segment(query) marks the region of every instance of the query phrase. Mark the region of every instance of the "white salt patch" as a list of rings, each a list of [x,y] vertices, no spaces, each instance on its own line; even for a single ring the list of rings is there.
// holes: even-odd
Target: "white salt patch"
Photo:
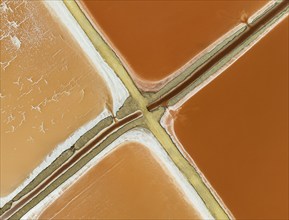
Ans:
[[[71,14],[62,1],[46,1],[44,2],[47,7],[63,24],[67,28],[70,33],[75,39],[86,54],[93,65],[106,82],[112,95],[113,103],[113,110],[114,116],[116,113],[123,104],[129,95],[127,90],[111,67],[108,65],[95,48],[92,43],[73,16]]]
[[[175,165],[161,145],[153,135],[151,132],[143,128],[135,128],[122,135],[97,155],[83,167],[60,186],[52,192],[43,200],[34,207],[21,218],[22,220],[31,219],[37,219],[44,210],[58,198],[63,194],[65,190],[79,179],[85,174],[93,167],[109,154],[113,152],[118,146],[124,143],[131,142],[136,142],[142,144],[150,150],[160,163],[164,167],[166,171],[170,176],[176,183],[182,193],[184,198],[198,211],[202,219],[214,219],[194,188],[190,185],[185,177]]]
[[[106,108],[101,114],[91,121],[82,126],[77,130],[67,139],[62,143],[55,147],[51,154],[47,156],[41,164],[36,168],[33,171],[27,179],[18,187],[11,193],[5,197],[1,197],[0,202],[0,206],[1,208],[14,197],[26,187],[39,173],[50,165],[55,159],[61,155],[61,153],[68,149],[84,134],[89,130],[91,129],[103,119],[109,116],[110,116],[110,114]],[[13,132],[13,127],[12,125],[10,133],[11,132]],[[33,138],[29,138],[29,141],[33,141]]]
[[[123,104],[129,95],[127,90],[115,73],[104,60],[92,44],[77,22],[66,7],[62,1],[47,1],[43,2],[47,7],[58,19],[64,25],[79,44],[97,70],[99,74],[103,77],[107,84],[112,94],[113,102],[113,112],[115,116],[115,114]],[[100,121],[105,118],[111,115],[111,114],[106,108],[102,113],[93,120],[81,127],[76,131],[65,141],[57,146],[53,152],[36,168],[24,182],[11,193],[5,197],[0,197],[0,209],[27,186],[40,172],[46,168],[64,151],[69,148],[84,134],[93,127]],[[8,62],[0,62],[4,69],[9,66],[10,62],[16,58],[15,56],[13,59]],[[41,111],[40,106],[31,106],[32,110]],[[21,41],[19,46],[19,44],[16,38],[14,40],[15,44],[13,45],[21,47]],[[29,35],[37,36],[37,38],[41,38],[39,37],[36,32]],[[12,127],[10,132],[14,131]],[[33,30],[35,31],[39,29],[40,32],[40,28]]]
[[[0,5],[0,11],[3,12],[7,12],[8,8],[5,2],[2,2]]]

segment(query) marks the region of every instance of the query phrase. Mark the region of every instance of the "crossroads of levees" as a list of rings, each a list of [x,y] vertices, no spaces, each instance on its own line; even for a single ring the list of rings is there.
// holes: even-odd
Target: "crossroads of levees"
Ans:
[[[283,215],[285,212],[285,217],[286,215],[286,209],[288,213],[287,207],[288,200],[286,203],[286,191],[285,194],[281,191],[278,192],[284,196],[281,198],[285,199],[285,201],[284,206],[279,207],[282,211],[280,213],[277,213],[278,208],[276,210],[268,209],[267,208],[268,212],[267,214],[273,216],[277,216],[280,214],[282,217],[282,212],[283,210]],[[248,216],[253,215],[251,216],[256,215],[262,216],[262,214],[260,214],[260,208],[258,211],[258,208],[254,209],[254,206],[249,206],[247,203],[247,208],[248,206],[253,210],[252,213],[248,213]],[[283,48],[286,53],[287,50],[286,44],[285,42],[281,42],[280,45],[283,45]],[[282,168],[287,167],[286,164],[286,160],[285,163],[284,163],[280,165]],[[253,31],[259,30],[257,29],[254,30],[254,26],[252,29],[253,29],[249,36],[255,32]],[[281,146],[282,149],[285,149],[287,145],[286,146],[286,143]],[[288,72],[288,70],[286,71],[287,70],[283,71],[285,77]],[[286,37],[283,39],[288,40],[288,36],[287,35],[283,35]],[[260,28],[262,25],[263,24],[258,24],[258,28]],[[283,133],[285,130],[285,135],[288,130],[284,129],[283,129]],[[282,121],[286,122],[286,116],[285,114],[285,119]],[[190,143],[191,139],[189,139],[189,135],[187,135],[189,141]],[[274,191],[271,191],[271,195],[274,194]],[[285,177],[283,176],[285,175],[278,176],[282,178]],[[241,39],[244,41],[247,39],[245,38]],[[286,67],[286,62],[284,62],[283,63]],[[282,182],[282,180],[280,180],[276,182]],[[188,132],[191,129],[187,129]],[[278,199],[275,199],[275,201],[278,201]],[[186,121],[185,123],[189,125]],[[273,139],[277,137],[272,137]],[[286,180],[284,184],[286,185]],[[287,172],[283,172],[283,174],[285,173]],[[244,214],[245,212],[241,213]],[[278,124],[277,121],[276,124]],[[286,155],[287,154],[283,155],[286,156]],[[228,190],[227,193],[229,193]],[[264,201],[266,201],[265,198]],[[263,215],[266,216],[266,214]],[[284,90],[283,93],[284,95]],[[180,133],[182,132],[181,130]],[[260,190],[261,192],[261,187]],[[263,192],[265,191],[264,189]],[[240,214],[239,212],[238,215]],[[262,54],[261,52],[260,54]],[[253,82],[255,82],[254,80]],[[185,131],[184,133],[186,133]],[[262,206],[261,204],[260,206]],[[286,32],[286,29],[285,30]],[[273,45],[272,46],[273,48]],[[261,58],[261,55],[260,56]],[[286,58],[285,59],[286,61]],[[272,200],[271,201],[272,203]],[[281,208],[282,207],[284,208]],[[272,214],[269,214],[270,213]],[[239,219],[239,216],[238,217]]]

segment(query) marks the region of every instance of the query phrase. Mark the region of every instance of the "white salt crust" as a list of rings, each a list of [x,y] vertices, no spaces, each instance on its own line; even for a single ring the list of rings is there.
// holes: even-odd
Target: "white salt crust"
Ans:
[[[79,138],[103,119],[111,115],[109,111],[107,109],[103,109],[105,110],[98,116],[93,120],[82,126],[77,130],[63,142],[57,145],[53,151],[49,154],[37,168],[35,168],[26,180],[13,191],[13,192],[6,196],[1,198],[0,202],[1,208],[8,202],[12,199],[28,185],[33,179],[52,163],[55,159],[61,155],[61,153],[70,148]]]
[[[95,48],[85,33],[71,14],[62,1],[48,1],[50,0],[44,2],[48,9],[50,9],[51,13],[58,17],[58,18],[69,31],[86,54],[93,65],[106,82],[112,95],[113,103],[113,110],[114,116],[116,113],[123,104],[126,99],[128,98],[129,94],[127,90],[115,73],[104,60],[99,53]]]
[[[90,161],[76,173],[56,189],[52,192],[43,200],[34,207],[21,218],[22,220],[31,219],[37,219],[45,209],[64,193],[67,188],[75,183],[79,179],[108,155],[112,153],[119,146],[124,143],[129,142],[136,142],[141,144],[147,147],[151,151],[153,155],[160,164],[164,167],[166,171],[173,179],[185,198],[200,214],[203,219],[214,219],[197,193],[193,187],[189,184],[187,180],[180,171],[171,160],[163,148],[151,132],[145,129],[141,128],[136,128],[129,131],[121,136],[103,150]]]
[[[120,80],[96,50],[90,41],[77,22],[66,7],[62,1],[44,1],[44,5],[49,9],[52,14],[56,16],[58,20],[62,22],[64,27],[68,29],[69,33],[73,36],[76,41],[81,47],[97,71],[103,78],[108,86],[111,92],[113,101],[113,114],[115,115],[118,110],[123,104],[129,95],[128,91],[126,89]],[[0,209],[8,202],[12,199],[20,192],[40,173],[52,163],[55,159],[61,155],[61,153],[70,148],[80,137],[97,124],[103,119],[111,115],[111,113],[108,109],[104,109],[103,112],[94,119],[82,126],[63,142],[57,145],[55,148],[44,160],[37,168],[35,168],[22,184],[17,187],[13,192],[6,196],[0,198]],[[18,42],[15,40],[16,46],[20,46]]]

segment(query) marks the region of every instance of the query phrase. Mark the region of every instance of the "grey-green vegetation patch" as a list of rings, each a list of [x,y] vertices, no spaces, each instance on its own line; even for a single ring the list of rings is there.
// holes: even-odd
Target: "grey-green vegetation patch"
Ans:
[[[0,209],[0,216],[9,209],[10,209],[12,205],[12,201],[11,201],[7,203]]]
[[[140,109],[138,102],[133,98],[130,95],[126,100],[122,107],[119,110],[116,115],[117,119],[121,119],[133,113],[134,112],[135,112]]]
[[[108,127],[113,124],[113,117],[110,116],[102,120],[94,127],[88,131],[82,136],[78,139],[74,145],[74,147],[77,151],[78,150],[88,143],[88,142],[100,132],[107,127]]]
[[[90,153],[87,154],[78,161],[63,174],[49,185],[28,203],[24,206],[16,213],[8,219],[14,220],[19,219],[40,202],[52,192],[59,186],[62,184],[78,171],[97,155],[110,144],[114,141],[120,136],[126,132],[134,128],[139,127],[143,127],[144,122],[143,117],[141,117],[127,124],[119,129],[93,148]]]
[[[160,123],[163,116],[166,110],[166,108],[164,107],[160,107],[158,108],[152,112],[154,114],[154,118]]]
[[[271,2],[273,3],[268,7],[261,13],[257,15],[257,16],[252,19],[250,23],[253,24],[255,23],[268,13],[268,12],[278,5],[281,1],[276,0],[275,2]]]

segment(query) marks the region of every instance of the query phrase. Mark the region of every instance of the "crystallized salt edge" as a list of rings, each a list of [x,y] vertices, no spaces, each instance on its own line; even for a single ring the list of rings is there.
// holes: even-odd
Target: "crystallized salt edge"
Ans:
[[[112,95],[113,103],[113,110],[114,116],[116,113],[123,104],[129,95],[127,90],[115,73],[104,60],[99,53],[95,48],[85,33],[62,1],[45,1],[45,4],[50,11],[61,20],[65,28],[69,30],[71,35],[73,36],[79,45],[87,55],[89,59],[96,68],[98,72],[103,78],[106,82]]]
[[[111,115],[109,111],[106,108],[101,114],[91,121],[82,126],[77,130],[63,142],[57,145],[55,149],[47,156],[39,166],[32,171],[28,178],[11,193],[5,197],[1,197],[0,204],[1,209],[7,202],[8,202],[12,199],[26,187],[34,179],[57,158],[66,150],[73,146],[78,139],[89,130],[91,129],[98,123],[103,119]]]
[[[84,52],[97,70],[99,74],[103,77],[111,92],[113,101],[113,114],[115,115],[118,110],[123,104],[129,95],[128,91],[126,89],[120,80],[96,50],[90,41],[77,22],[66,7],[62,1],[43,1],[52,14],[58,17],[59,20],[63,23],[64,27],[68,29],[70,33],[81,47]],[[108,109],[104,109],[103,112],[94,119],[82,126],[78,129],[63,142],[57,145],[55,149],[47,156],[39,166],[35,168],[22,184],[21,184],[12,192],[8,195],[0,198],[0,208],[2,208],[5,204],[11,200],[27,186],[38,175],[46,168],[58,157],[62,154],[61,153],[68,149],[83,135],[89,130],[91,129],[103,119],[111,115]]]
[[[197,193],[193,187],[189,184],[187,180],[180,171],[171,160],[165,151],[160,144],[156,139],[151,132],[146,129],[142,128],[135,128],[122,135],[103,150],[84,166],[72,176],[56,189],[52,192],[44,199],[34,207],[21,218],[22,220],[29,219],[37,219],[45,209],[64,193],[67,188],[78,180],[94,166],[96,165],[108,155],[112,153],[120,144],[127,142],[136,142],[141,144],[145,146],[152,152],[154,157],[158,160],[168,173],[173,179],[183,194],[184,198],[197,210],[203,219],[214,219]]]

